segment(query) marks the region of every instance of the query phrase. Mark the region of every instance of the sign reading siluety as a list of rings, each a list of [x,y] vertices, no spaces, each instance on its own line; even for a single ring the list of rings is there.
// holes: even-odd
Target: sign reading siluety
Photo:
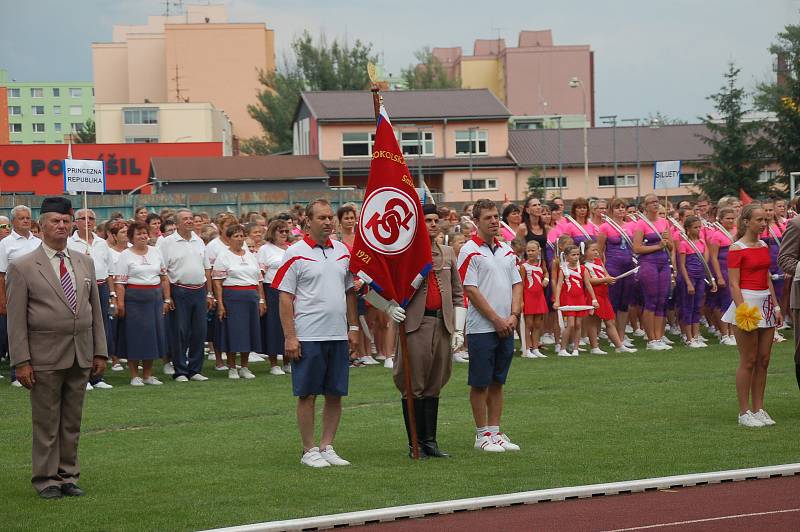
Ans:
[[[106,189],[106,178],[104,161],[98,160],[65,159],[63,163],[64,181],[64,192],[71,194],[83,192],[105,193]]]
[[[654,190],[678,188],[680,185],[681,161],[658,161],[655,163],[654,174]]]

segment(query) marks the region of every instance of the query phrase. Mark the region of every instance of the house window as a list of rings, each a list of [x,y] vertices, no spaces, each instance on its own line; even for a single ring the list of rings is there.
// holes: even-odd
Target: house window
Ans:
[[[56,115],[60,115],[61,113],[61,106],[59,105],[54,105],[53,108],[53,114]]]
[[[375,134],[365,132],[363,133],[342,133],[342,149],[343,157],[362,157],[371,155],[375,137]]]
[[[84,124],[82,123],[71,123],[71,132],[74,133],[79,133],[84,131]]]
[[[30,92],[32,98],[43,98],[43,88],[32,88],[31,87]]]
[[[478,179],[462,179],[462,190],[497,190],[498,187],[496,178],[482,178]]]
[[[159,139],[156,137],[125,137],[125,143],[158,143]]]
[[[82,95],[82,89],[80,88],[71,88],[69,89],[70,97],[73,98],[80,98]]]
[[[60,123],[54,123],[54,131],[58,133],[62,132],[62,124]]]
[[[9,129],[10,133],[22,133],[22,124],[20,123],[10,123],[9,125]]]
[[[455,132],[456,140],[456,155],[466,155],[471,152],[474,155],[484,155],[488,154],[488,131],[484,130],[464,130]],[[470,150],[470,138],[472,146]]]
[[[72,116],[79,116],[83,114],[82,106],[70,106],[69,110],[69,114]]]
[[[404,132],[400,133],[400,146],[403,154],[415,156],[419,154],[421,146],[421,155],[426,156],[430,156],[434,155],[433,133],[426,131],[416,132]]]
[[[679,185],[692,185],[697,183],[701,180],[701,175],[697,173],[681,173],[679,180]]]
[[[124,124],[158,124],[158,109],[153,109],[144,108],[140,109],[126,109],[124,112]]]
[[[547,177],[543,178],[543,182],[542,187],[549,189],[562,188],[562,189],[567,187],[567,177],[561,176],[558,180],[555,175],[552,177]]]
[[[11,88],[8,90],[8,94],[9,98],[19,98],[21,97],[21,93],[20,88]]]
[[[33,132],[38,133],[44,133],[45,131],[45,124],[43,123],[33,123],[32,126]]]
[[[764,183],[775,179],[778,173],[774,170],[765,170],[759,173],[758,183]]]
[[[36,105],[38,106],[32,106],[32,114],[36,116],[41,116],[45,114],[45,108],[44,106],[40,106]]]
[[[637,175],[623,175],[617,176],[616,183],[616,187],[632,187],[637,185]],[[614,176],[609,175],[607,176],[598,176],[598,187],[615,187]]]
[[[53,97],[60,97],[60,88],[54,88],[53,87],[52,92]]]
[[[34,140],[33,139],[32,144],[44,144],[47,142],[43,140]]]
[[[21,106],[9,106],[8,111],[9,116],[18,116],[22,115],[21,108]]]

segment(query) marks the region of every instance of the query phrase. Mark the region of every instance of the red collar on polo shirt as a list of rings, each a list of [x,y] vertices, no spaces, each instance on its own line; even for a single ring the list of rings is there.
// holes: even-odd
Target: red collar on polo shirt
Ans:
[[[333,248],[333,242],[329,237],[325,242],[323,246],[318,243],[306,233],[302,239],[312,248],[318,246],[324,248]]]
[[[472,240],[479,246],[486,245],[488,246],[488,244],[489,243],[485,242],[477,233],[472,236]],[[499,239],[495,238],[494,237],[493,242],[493,243],[495,247],[500,245]]]

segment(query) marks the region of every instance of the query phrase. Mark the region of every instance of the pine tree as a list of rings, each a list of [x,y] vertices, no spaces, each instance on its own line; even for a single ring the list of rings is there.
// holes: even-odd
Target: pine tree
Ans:
[[[460,79],[449,77],[440,60],[434,56],[429,47],[423,47],[415,52],[415,57],[418,61],[418,65],[410,65],[407,69],[403,69],[401,75],[408,90],[454,88],[460,88],[461,84]]]
[[[759,121],[749,121],[744,118],[749,110],[746,106],[747,93],[736,84],[740,70],[731,63],[725,77],[726,82],[719,92],[709,96],[719,116],[718,119],[709,115],[701,119],[709,131],[709,135],[698,135],[713,150],[705,160],[706,166],[703,172],[703,178],[698,184],[701,190],[712,198],[717,198],[727,195],[739,196],[739,191],[743,190],[753,198],[767,194],[772,187],[772,182],[759,182],[761,171],[765,165],[766,145],[763,135],[763,123]]]
[[[790,172],[800,172],[800,25],[787,25],[784,32],[778,33],[778,42],[770,46],[770,52],[776,56],[779,82],[759,84],[757,92],[756,103],[760,109],[774,113],[776,119],[768,123],[765,128],[768,138],[769,152],[780,167],[779,181],[787,185]]]

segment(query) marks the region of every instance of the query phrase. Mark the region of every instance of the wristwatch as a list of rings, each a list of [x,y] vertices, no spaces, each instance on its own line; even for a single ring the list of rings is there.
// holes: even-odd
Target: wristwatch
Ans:
[[[263,299],[259,299],[259,304],[265,304],[265,300]]]
[[[166,300],[165,298],[163,302],[166,304],[171,304],[172,302],[172,300],[168,298]]]
[[[356,325],[350,325],[348,328],[349,332],[358,332],[360,331],[360,327]]]

